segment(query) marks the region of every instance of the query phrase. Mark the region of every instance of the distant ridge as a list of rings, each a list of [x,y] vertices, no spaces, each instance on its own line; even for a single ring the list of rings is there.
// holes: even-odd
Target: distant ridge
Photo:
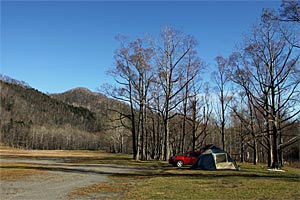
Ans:
[[[5,75],[1,73],[0,74],[0,80],[8,83],[14,84],[27,88],[31,88],[31,86],[27,83],[24,81],[17,80]]]

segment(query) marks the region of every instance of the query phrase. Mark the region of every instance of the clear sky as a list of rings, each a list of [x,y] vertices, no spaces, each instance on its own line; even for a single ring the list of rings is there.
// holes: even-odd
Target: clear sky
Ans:
[[[200,57],[209,64],[211,71],[215,65],[214,58],[218,55],[228,56],[234,49],[236,44],[242,41],[243,36],[259,18],[263,8],[272,8],[276,9],[280,8],[281,1],[199,1],[94,1],[23,1],[15,1],[1,0],[1,73],[10,77],[27,82],[31,86],[43,92],[55,93],[62,92],[77,87],[86,87],[93,91],[104,83],[113,81],[105,72],[114,65],[113,54],[118,45],[114,37],[118,34],[127,35],[131,38],[142,37],[147,33],[157,38],[160,31],[164,26],[169,25],[194,36],[198,40],[199,44],[197,49]]]

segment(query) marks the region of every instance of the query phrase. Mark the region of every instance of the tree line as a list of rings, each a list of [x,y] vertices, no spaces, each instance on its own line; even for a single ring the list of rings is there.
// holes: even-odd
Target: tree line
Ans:
[[[299,50],[299,1],[284,1],[277,15],[274,10],[265,9],[260,20],[247,35],[237,51],[225,58],[221,56],[216,57],[216,68],[212,74],[212,78],[210,83],[205,82],[201,76],[207,67],[197,53],[197,41],[194,36],[189,35],[172,27],[164,27],[157,38],[139,38],[131,40],[125,36],[117,36],[120,46],[115,52],[114,59],[114,67],[109,72],[117,84],[105,85],[102,89],[110,96],[128,104],[131,108],[124,111],[114,109],[123,131],[122,142],[127,138],[127,144],[132,145],[133,158],[145,160],[152,159],[168,159],[170,155],[200,148],[203,144],[213,142],[226,150],[238,153],[242,161],[248,158],[250,153],[254,163],[267,161],[269,166],[276,167],[283,164],[283,152],[299,142],[299,98],[299,85],[300,81],[299,60],[300,55]],[[299,146],[295,151],[299,151]]]

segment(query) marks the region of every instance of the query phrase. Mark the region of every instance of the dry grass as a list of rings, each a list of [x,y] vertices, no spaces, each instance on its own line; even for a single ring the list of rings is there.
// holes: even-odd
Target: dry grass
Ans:
[[[0,146],[0,156],[3,157],[21,157],[30,158],[45,157],[66,158],[104,158],[110,156],[111,156],[111,154],[103,152],[104,151],[97,151],[77,150],[70,151],[68,150],[31,150],[14,148],[2,146]]]
[[[34,175],[42,175],[48,173],[45,171],[39,170],[39,165],[33,164],[21,163],[3,162],[0,166],[1,171],[0,172],[0,180],[3,181],[14,181],[25,180],[31,176]]]
[[[127,195],[128,191],[130,191],[135,190],[136,186],[136,184],[142,181],[144,181],[145,177],[133,175],[134,176],[121,176],[117,175],[119,176],[113,176],[110,178],[110,182],[101,184],[94,184],[87,187],[79,188],[75,190],[68,194],[69,199],[75,199],[79,196],[90,197],[98,193],[105,194],[105,199],[109,200],[116,199],[127,199]],[[135,198],[138,199],[140,198]]]
[[[103,153],[100,154],[95,152],[87,151],[72,151],[50,150],[30,150],[14,148],[4,146],[0,146],[0,154],[1,158],[33,158],[31,159],[38,158],[69,158],[73,159],[82,158],[96,158],[108,156]],[[33,175],[41,175],[46,174],[48,170],[57,168],[64,169],[68,169],[68,167],[64,166],[45,165],[39,164],[27,163],[21,162],[23,163],[9,162],[0,162],[0,181],[14,181],[23,180],[29,178]]]

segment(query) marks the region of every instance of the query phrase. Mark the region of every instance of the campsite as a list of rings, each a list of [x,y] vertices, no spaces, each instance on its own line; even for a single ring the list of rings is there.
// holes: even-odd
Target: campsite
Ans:
[[[183,199],[198,199],[200,195],[202,199],[297,199],[300,195],[299,187],[300,169],[286,166],[283,172],[268,171],[265,164],[238,163],[240,170],[193,170],[188,167],[179,168],[171,166],[165,161],[138,161],[132,160],[131,155],[125,154],[114,154],[101,151],[33,150],[16,149],[5,147],[0,147],[1,159],[1,196],[7,199],[22,199],[22,195],[26,195],[43,194],[49,194],[48,199],[51,200],[50,195],[57,194],[61,191],[61,199]],[[85,183],[84,179],[92,181]],[[56,189],[54,193],[55,185],[59,185]],[[18,189],[12,186],[18,185]],[[32,189],[29,185],[33,185]],[[27,191],[23,190],[27,187]],[[43,198],[47,200],[47,196]]]
[[[251,199],[300,199],[300,0],[258,1],[112,1],[96,0],[84,1],[78,0],[56,1],[2,0],[1,4],[0,139],[0,200],[67,200],[106,199]]]
[[[193,169],[212,170],[226,170],[224,169],[231,170],[238,170],[239,168],[236,163],[227,152],[213,145],[209,145],[199,156],[195,163],[193,164],[191,168]]]

